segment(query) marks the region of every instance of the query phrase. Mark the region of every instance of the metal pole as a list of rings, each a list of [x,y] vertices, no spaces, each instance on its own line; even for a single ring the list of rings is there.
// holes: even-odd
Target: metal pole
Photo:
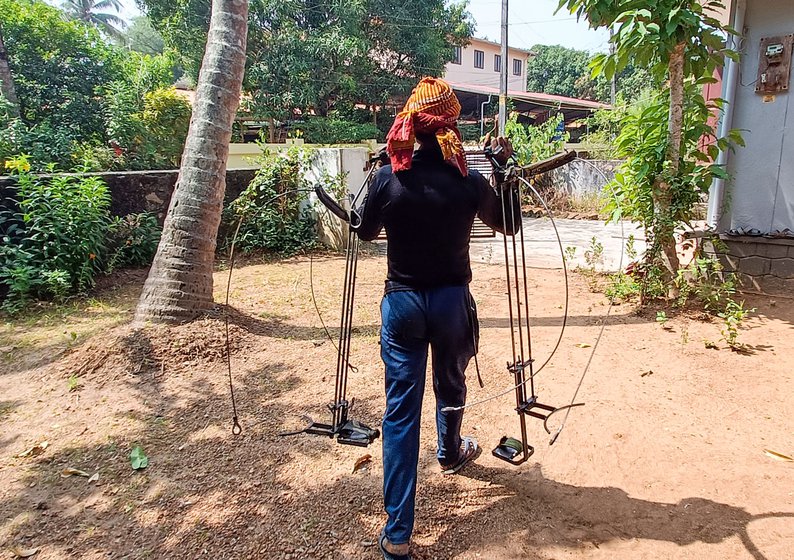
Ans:
[[[610,90],[610,103],[613,107],[616,102],[616,76],[615,74],[611,77]],[[614,56],[615,50],[615,46],[612,40],[613,34],[613,30],[610,26],[609,33],[610,39],[609,50],[610,54]]]
[[[509,57],[508,48],[508,0],[502,0],[501,31],[501,55],[502,61],[500,77],[499,111],[498,122],[498,134],[503,137],[507,118],[508,70]]]

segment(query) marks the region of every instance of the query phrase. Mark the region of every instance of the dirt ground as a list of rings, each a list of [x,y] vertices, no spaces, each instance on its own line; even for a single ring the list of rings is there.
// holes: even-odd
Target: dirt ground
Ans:
[[[222,321],[214,316],[184,327],[135,333],[126,326],[144,277],[141,272],[114,278],[96,299],[38,312],[4,326],[0,335],[0,558],[14,558],[13,549],[39,549],[34,559],[265,558],[379,559],[374,541],[382,525],[380,439],[368,449],[344,446],[316,436],[277,437],[277,432],[300,424],[301,413],[325,421],[333,392],[335,350],[325,337],[310,296],[309,259],[299,258],[279,263],[249,264],[235,272],[232,294],[232,364],[243,435],[232,437]],[[655,313],[637,314],[631,305],[615,306],[579,395],[585,406],[573,410],[559,440],[551,447],[539,421],[529,421],[534,457],[518,468],[496,460],[489,452],[503,434],[519,435],[512,394],[467,411],[463,430],[477,438],[486,451],[457,477],[442,477],[436,464],[432,393],[425,398],[414,554],[416,559],[756,559],[794,559],[794,462],[777,460],[763,450],[794,455],[793,301],[748,297],[746,302],[757,310],[739,336],[749,351],[734,353],[720,339],[720,322],[668,311],[667,330],[655,320]],[[349,395],[357,399],[352,416],[377,427],[384,403],[378,336],[384,257],[366,257],[360,262],[356,306]],[[608,306],[604,295],[590,292],[585,277],[572,275],[568,327],[558,354],[537,379],[541,402],[567,405],[582,373]],[[476,264],[472,290],[478,302],[482,329],[480,363],[486,387],[481,390],[470,374],[469,401],[477,400],[509,387],[507,309],[502,267]],[[563,283],[559,270],[532,270],[533,342],[537,358],[544,361],[560,330]],[[322,315],[335,334],[344,261],[336,256],[313,259],[314,288]],[[133,472],[128,456],[140,444],[150,461],[148,468]],[[373,457],[368,466],[353,473],[354,463],[367,453]],[[79,469],[99,479],[61,475],[66,468]],[[216,286],[225,286],[225,272],[218,272]],[[47,447],[23,454],[44,441]]]

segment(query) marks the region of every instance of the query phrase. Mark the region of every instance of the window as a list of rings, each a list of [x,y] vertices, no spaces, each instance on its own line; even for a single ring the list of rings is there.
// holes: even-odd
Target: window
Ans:
[[[501,55],[495,53],[494,58],[494,71],[497,72],[501,72]]]
[[[513,75],[517,76],[521,76],[522,74],[522,60],[518,59],[513,59]]]
[[[474,68],[484,69],[484,52],[479,50],[474,50]]]
[[[453,47],[453,57],[451,62],[454,64],[461,64],[462,62],[462,50],[460,46],[455,46],[457,47]]]

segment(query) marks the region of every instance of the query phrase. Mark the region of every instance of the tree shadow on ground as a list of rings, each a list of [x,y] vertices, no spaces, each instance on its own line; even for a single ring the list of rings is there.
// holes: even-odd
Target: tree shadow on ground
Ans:
[[[493,504],[456,518],[432,546],[422,552],[421,556],[434,557],[438,550],[451,550],[457,554],[465,551],[470,544],[463,541],[459,526],[479,525],[488,542],[496,543],[520,540],[520,546],[527,552],[551,546],[578,549],[589,546],[596,547],[611,541],[628,541],[635,539],[666,541],[682,546],[698,542],[713,544],[738,536],[749,554],[756,560],[771,560],[751,540],[747,528],[752,521],[771,518],[794,518],[794,512],[775,512],[753,515],[741,508],[698,497],[685,498],[674,504],[649,501],[630,497],[623,489],[612,487],[584,487],[570,485],[544,477],[539,463],[524,471],[486,467],[474,463],[461,472],[461,476],[488,483],[485,492]]]

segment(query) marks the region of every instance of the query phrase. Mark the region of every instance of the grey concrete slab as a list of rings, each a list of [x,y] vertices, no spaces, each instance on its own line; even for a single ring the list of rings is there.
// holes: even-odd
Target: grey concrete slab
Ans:
[[[631,234],[635,239],[634,248],[640,255],[645,249],[645,235],[639,224],[625,221],[620,224],[605,224],[601,221],[564,219],[556,219],[556,223],[564,249],[570,247],[575,248],[574,256],[569,265],[573,267],[586,265],[585,252],[591,248],[593,238],[603,246],[602,262],[596,268],[602,271],[618,271],[622,246]],[[547,218],[527,218],[523,218],[524,244],[528,266],[540,268],[562,268],[560,250],[551,220]],[[491,264],[504,264],[504,245],[503,236],[497,233],[496,238],[472,240],[470,253],[472,262],[483,262]],[[623,266],[628,265],[629,259],[624,253]]]

